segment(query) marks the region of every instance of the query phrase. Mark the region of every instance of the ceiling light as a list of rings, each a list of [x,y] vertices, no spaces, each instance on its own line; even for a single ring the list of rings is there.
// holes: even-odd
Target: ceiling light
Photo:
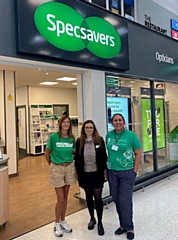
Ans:
[[[58,78],[55,80],[68,81],[72,81],[77,79],[78,78],[70,77],[60,77],[62,78]]]
[[[55,82],[49,82],[45,81],[47,82],[42,82],[39,84],[46,85],[55,85],[59,83]]]
[[[72,85],[77,85],[77,83],[72,83]]]
[[[175,88],[177,86],[174,85],[171,87]]]
[[[136,81],[130,81],[130,83],[134,83]]]
[[[50,73],[47,72],[44,74],[48,75]]]
[[[109,78],[114,78],[119,79],[119,77],[117,76],[105,76]]]

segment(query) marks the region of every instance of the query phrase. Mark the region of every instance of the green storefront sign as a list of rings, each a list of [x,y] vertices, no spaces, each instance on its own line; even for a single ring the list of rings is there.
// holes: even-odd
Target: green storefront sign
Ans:
[[[58,48],[66,51],[73,52],[80,51],[86,48],[93,54],[101,58],[105,59],[109,59],[114,57],[120,53],[121,47],[121,40],[120,36],[115,28],[106,20],[100,17],[92,16],[85,18],[78,12],[74,9],[69,6],[62,3],[56,2],[47,2],[40,5],[36,10],[34,16],[35,25],[42,36],[50,43],[54,46]]]
[[[143,152],[153,151],[151,150],[153,149],[152,142],[152,127],[151,114],[150,99],[141,99],[141,103],[142,123],[142,128],[143,148]],[[161,99],[156,99],[155,101],[156,113],[155,111],[156,121],[156,130],[157,144],[157,148],[164,148],[165,146],[165,135],[164,116],[164,101]]]

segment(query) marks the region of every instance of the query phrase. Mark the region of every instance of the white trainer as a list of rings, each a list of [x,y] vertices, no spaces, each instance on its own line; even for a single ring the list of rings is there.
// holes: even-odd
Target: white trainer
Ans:
[[[56,223],[55,221],[54,228],[54,235],[57,237],[62,237],[63,235],[62,229],[61,228],[60,223]]]
[[[72,229],[66,221],[64,220],[65,221],[61,221],[60,224],[61,228],[64,229],[65,232],[68,233],[72,232]]]

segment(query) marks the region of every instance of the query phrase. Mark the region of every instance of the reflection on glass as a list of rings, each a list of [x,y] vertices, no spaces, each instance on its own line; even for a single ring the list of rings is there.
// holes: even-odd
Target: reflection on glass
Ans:
[[[165,94],[164,95],[164,102],[165,116],[164,120],[165,130],[165,135],[166,143],[165,148],[159,149],[157,150],[158,160],[158,168],[161,169],[169,166],[178,162],[178,103],[177,96],[178,88],[178,84],[168,83],[164,83],[164,86],[163,84]]]

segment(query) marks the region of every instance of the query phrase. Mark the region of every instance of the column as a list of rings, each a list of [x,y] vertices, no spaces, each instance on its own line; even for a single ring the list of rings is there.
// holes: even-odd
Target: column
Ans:
[[[16,117],[15,96],[15,73],[12,71],[3,71],[1,72],[0,73],[0,89],[1,93],[0,94],[0,114],[1,118],[0,121],[1,137],[2,139],[5,144],[6,153],[9,157],[8,166],[10,175],[14,175],[17,174],[17,159],[16,138]]]

